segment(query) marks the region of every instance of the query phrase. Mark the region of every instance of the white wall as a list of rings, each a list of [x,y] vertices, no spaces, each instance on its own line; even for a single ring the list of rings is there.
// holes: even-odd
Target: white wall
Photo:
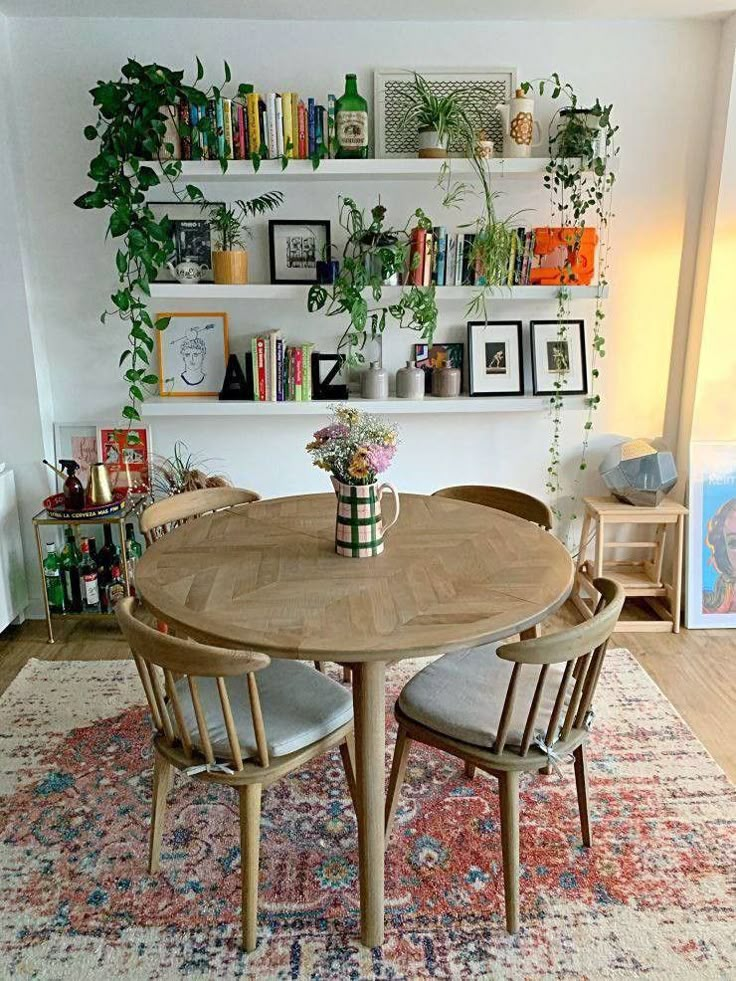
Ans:
[[[358,71],[360,90],[370,97],[373,67],[513,64],[522,80],[558,71],[573,82],[584,98],[615,102],[623,150],[615,203],[610,301],[606,325],[608,354],[603,366],[603,405],[596,418],[597,433],[647,434],[661,432],[685,218],[702,182],[714,64],[720,28],[714,22],[522,23],[282,23],[235,21],[17,19],[10,22],[13,71],[19,88],[12,102],[27,191],[29,279],[32,314],[47,347],[56,421],[114,419],[124,396],[116,365],[124,332],[120,326],[99,326],[98,316],[113,285],[113,245],[103,243],[105,218],[75,209],[71,201],[89,185],[84,176],[92,147],[81,136],[83,126],[94,119],[88,90],[98,79],[114,78],[127,56],[187,68],[198,54],[216,82],[222,57],[229,59],[235,79],[254,82],[261,90],[293,88],[305,94],[339,93],[344,72]],[[551,424],[542,413],[414,418],[402,420],[402,448],[391,476],[405,490],[427,491],[447,482],[476,480],[511,484],[542,494]],[[324,489],[323,475],[309,467],[303,448],[315,420],[285,419],[155,422],[154,449],[167,451],[177,436],[216,461],[237,481],[270,495]],[[311,184],[287,184],[283,217],[332,217],[334,235],[337,191],[353,194],[368,207],[379,190],[389,212],[402,222],[418,204],[430,211],[436,223],[453,224],[452,214],[440,218],[438,194],[426,185]],[[316,339],[324,350],[334,348],[336,329],[292,305],[217,305],[229,311],[234,345],[260,328],[281,327],[288,338]],[[524,319],[555,317],[553,305],[499,303],[492,315]],[[465,312],[459,307],[445,309],[437,339],[464,339]],[[267,280],[264,225],[257,227],[251,253],[252,281]],[[390,369],[401,365],[414,338],[390,332],[384,358]],[[580,437],[583,413],[570,411],[564,437],[569,467]],[[549,221],[545,197],[537,192],[523,224]],[[499,207],[508,212],[531,203],[515,184]],[[219,186],[209,188],[209,197],[237,196],[251,188]],[[592,318],[592,305],[582,303],[572,314]],[[543,127],[551,105],[539,106]],[[252,185],[254,194],[269,183]]]

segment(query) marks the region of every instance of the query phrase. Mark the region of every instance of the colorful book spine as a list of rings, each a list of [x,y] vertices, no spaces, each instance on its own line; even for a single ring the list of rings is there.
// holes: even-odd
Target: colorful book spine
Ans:
[[[327,147],[329,157],[333,157],[335,153],[336,133],[336,109],[335,111],[336,98],[334,94],[330,93],[327,97],[327,134],[328,142]]]
[[[462,285],[474,285],[474,271],[472,265],[472,253],[474,238],[474,234],[466,233],[464,241],[464,249],[461,276]]]
[[[180,99],[178,106],[178,119],[180,127],[181,160],[191,160],[191,138],[189,130],[190,124],[190,106],[188,100]]]
[[[436,286],[445,286],[446,255],[447,243],[447,229],[443,226],[438,227],[437,248],[436,277]]]
[[[207,119],[209,123],[209,135],[207,138],[207,159],[217,159],[218,155],[218,127],[217,122],[216,99],[210,99],[207,104],[206,111]]]
[[[514,286],[514,276],[516,260],[517,244],[517,236],[514,234],[511,239],[508,268],[507,281],[508,286]]]
[[[215,112],[217,139],[217,157],[220,158],[226,157],[226,147],[224,131],[224,111],[223,102],[225,101],[219,98],[215,100]]]
[[[264,158],[268,158],[269,153],[268,148],[268,117],[266,101],[260,98],[258,106],[260,133],[261,138],[259,151]]]
[[[465,243],[465,233],[458,233],[457,237],[456,254],[456,261],[454,285],[459,286],[463,285],[463,270]]]
[[[300,159],[306,159],[308,155],[307,118],[306,109],[304,102],[300,100],[298,106],[298,154]]]
[[[297,93],[291,93],[291,139],[293,150],[293,158],[299,158],[299,101]]]
[[[283,339],[279,336],[276,340],[275,348],[276,356],[275,360],[276,374],[276,401],[285,401],[284,376],[284,346]]]
[[[250,150],[251,153],[258,152],[261,144],[259,112],[258,110],[260,97],[257,93],[248,93],[247,100],[248,134]]]
[[[284,134],[283,99],[278,93],[275,97],[275,126],[276,148],[275,156],[282,157],[285,149]]]
[[[447,237],[446,254],[445,277],[445,285],[452,286],[455,284],[456,258],[457,254],[457,236],[449,233]]]
[[[319,151],[320,146],[324,146],[324,107],[318,104],[315,108],[315,152]]]
[[[302,384],[303,378],[303,356],[301,348],[294,348],[294,388],[296,401],[303,401],[303,396]]]
[[[314,155],[316,147],[315,136],[316,129],[315,102],[313,98],[308,98],[307,117],[307,132],[308,154],[310,158]]]
[[[234,159],[233,140],[232,113],[232,100],[228,99],[222,99],[224,149],[225,155],[227,159]]]
[[[302,401],[312,401],[312,375],[311,364],[312,354],[314,347],[314,343],[307,343],[301,346],[302,358]]]
[[[253,375],[253,397],[256,402],[260,400],[259,392],[257,364],[258,362],[257,343],[257,338],[255,337],[251,339],[251,351]]]
[[[269,358],[268,366],[269,388],[269,401],[278,401],[278,368],[277,345],[280,340],[280,331],[271,331],[268,338],[269,342],[268,346]]]
[[[409,263],[405,279],[405,284],[419,286],[423,285],[424,256],[425,246],[426,230],[415,226],[411,234],[409,256]]]
[[[292,93],[285,93],[282,97],[283,125],[283,151],[286,157],[291,159],[295,156],[294,151],[294,143],[292,137],[293,124],[292,119]]]
[[[267,139],[268,157],[273,158],[277,156],[276,106],[276,93],[272,92],[267,94],[266,106],[267,118]]]
[[[423,261],[423,268],[422,285],[427,286],[431,285],[432,279],[432,268],[434,244],[434,237],[432,232],[427,231],[425,235],[425,245]]]
[[[239,116],[239,104],[232,99],[231,108],[232,144],[232,158],[236,160],[243,159],[243,154],[241,148],[241,119]]]
[[[517,250],[514,273],[514,285],[519,285],[521,281],[525,236],[525,229],[521,227],[516,229],[517,239]]]
[[[265,342],[263,337],[256,338],[256,347],[257,357],[256,361],[258,388],[258,395],[259,401],[266,401],[266,381],[265,358]]]

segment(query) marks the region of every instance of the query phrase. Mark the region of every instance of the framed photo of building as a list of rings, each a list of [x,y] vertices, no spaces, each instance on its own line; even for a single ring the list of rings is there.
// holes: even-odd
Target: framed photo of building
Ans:
[[[269,247],[271,284],[314,284],[317,280],[316,262],[329,257],[331,244],[329,220],[294,220],[273,219],[269,221]]]
[[[468,363],[469,395],[474,396],[508,396],[524,394],[522,331],[522,321],[468,322]]]
[[[158,221],[167,215],[173,226],[174,251],[169,259],[174,266],[186,260],[193,261],[204,267],[201,282],[213,282],[211,253],[213,244],[211,226],[206,214],[199,205],[183,203],[151,202],[149,206]],[[168,268],[164,267],[159,270],[156,282],[173,282],[177,281]]]
[[[425,394],[431,393],[432,370],[436,367],[448,366],[459,368],[462,373],[464,356],[464,344],[460,342],[452,342],[448,343],[437,343],[430,345],[419,343],[414,345],[416,366],[425,370]]]
[[[736,442],[695,442],[690,446],[689,505],[690,512],[687,557],[686,624],[688,628],[736,628]]]
[[[194,313],[176,312],[172,313],[156,313],[156,319],[166,317],[171,318],[167,329],[157,332],[159,389],[160,395],[185,397],[202,396],[217,397],[222,387],[229,354],[228,335],[228,318],[225,312],[198,312]]]
[[[554,383],[561,382],[560,395],[586,394],[588,390],[585,344],[585,324],[583,320],[560,321],[556,320],[532,320],[530,324],[531,352],[533,388],[534,395],[554,395],[557,391]],[[561,324],[567,325],[563,337],[560,330]]]
[[[152,455],[150,429],[146,427],[136,427],[104,426],[97,429],[97,437],[98,459],[105,464],[113,488],[127,489],[134,493],[146,493],[151,487],[151,465]]]

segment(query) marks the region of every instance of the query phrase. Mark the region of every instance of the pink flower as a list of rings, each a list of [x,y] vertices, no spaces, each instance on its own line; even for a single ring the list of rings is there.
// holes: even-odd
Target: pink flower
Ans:
[[[395,446],[387,445],[372,444],[367,447],[368,461],[371,469],[377,474],[385,471],[390,467],[396,448]]]
[[[320,443],[324,443],[331,439],[348,436],[350,431],[347,426],[343,424],[335,423],[318,430],[314,434],[314,439]]]

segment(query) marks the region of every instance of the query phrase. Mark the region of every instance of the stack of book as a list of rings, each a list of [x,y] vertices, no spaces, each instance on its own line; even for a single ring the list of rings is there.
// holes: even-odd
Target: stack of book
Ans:
[[[254,400],[259,401],[312,401],[312,383],[311,360],[314,344],[310,343],[297,346],[285,346],[279,330],[273,330],[264,335],[254,337],[251,342]]]
[[[444,226],[435,226],[432,231],[416,228],[412,231],[408,268],[404,284],[423,286],[470,286],[488,284],[481,270],[471,259],[475,233],[448,233]],[[528,285],[534,257],[535,229],[517,228],[512,240],[508,258],[508,271],[505,283],[499,285]]]
[[[206,107],[198,107],[183,99],[178,106],[179,123],[190,128],[180,139],[180,160],[212,159],[249,159],[253,153],[269,158],[287,157],[297,159],[307,159],[318,153],[325,155],[334,144],[335,124],[335,95],[327,95],[327,107],[316,103],[314,98],[301,99],[296,92],[262,94],[251,92],[237,99],[222,98],[209,100]],[[194,131],[202,117],[209,116],[216,135],[215,140],[203,133]]]

